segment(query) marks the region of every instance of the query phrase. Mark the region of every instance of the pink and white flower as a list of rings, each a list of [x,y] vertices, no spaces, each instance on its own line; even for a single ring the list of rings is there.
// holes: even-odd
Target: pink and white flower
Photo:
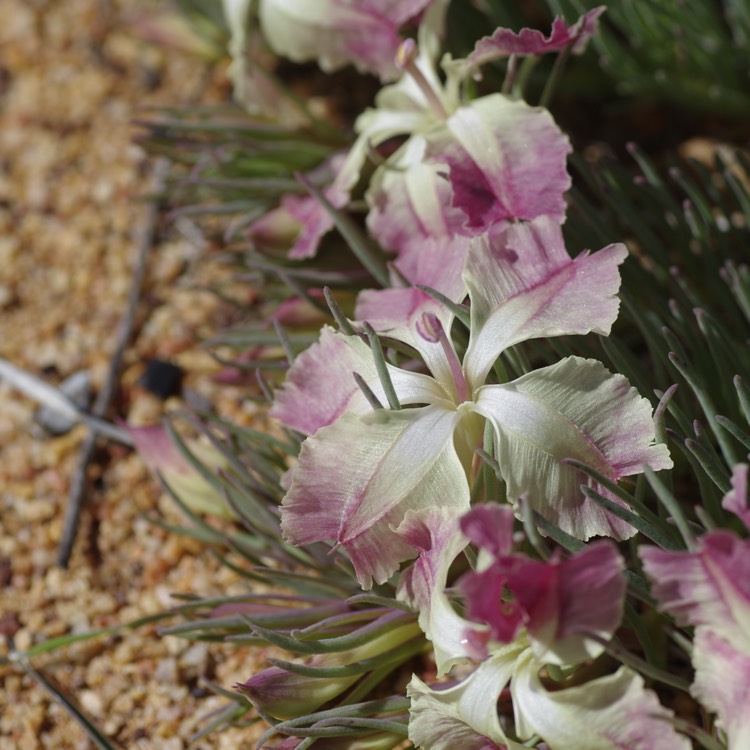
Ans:
[[[402,40],[400,29],[409,23],[418,21],[430,6],[436,5],[441,18],[448,3],[443,0],[352,0],[261,0],[259,13],[262,32],[275,53],[297,62],[316,60],[324,71],[331,72],[353,63],[361,72],[377,74],[382,80],[391,80],[397,77],[399,72],[395,62],[397,52]]]
[[[591,544],[581,552],[563,560],[557,555],[547,563],[513,551],[514,514],[510,507],[491,504],[478,506],[459,519],[444,509],[431,509],[417,513],[409,512],[396,532],[417,550],[418,558],[402,574],[398,597],[419,612],[420,625],[433,646],[439,675],[446,673],[453,665],[467,659],[481,661],[496,650],[499,644],[508,644],[522,636],[536,658],[544,664],[572,664],[596,657],[604,651],[600,640],[609,640],[621,622],[625,591],[622,559],[613,543],[605,540]],[[445,590],[450,566],[469,542],[479,549],[477,569],[462,576],[455,585],[465,604],[465,616],[458,616]]]
[[[678,624],[695,626],[692,659],[696,672],[691,692],[704,706],[718,715],[717,724],[727,734],[729,750],[742,750],[750,745],[750,715],[747,710],[747,687],[750,682],[750,539],[742,539],[730,531],[719,530],[706,533],[697,540],[696,549],[685,552],[666,551],[652,546],[642,546],[639,551],[645,570],[653,585],[653,593],[662,608],[674,615]],[[733,489],[724,497],[723,506],[737,515],[747,526],[750,515],[747,491],[748,465],[735,465],[732,480]]]
[[[444,83],[435,69],[436,35],[429,13],[420,29],[420,45],[401,54],[407,75],[378,92],[374,107],[367,110],[354,122],[358,137],[348,153],[338,161],[334,181],[323,191],[334,208],[346,206],[370,150],[397,136],[407,136],[406,142],[375,171],[366,198],[371,208],[367,228],[386,250],[401,255],[415,249],[423,238],[449,238],[456,241],[458,254],[465,252],[466,242],[461,237],[480,234],[494,223],[531,219],[544,215],[563,221],[565,210],[564,192],[571,186],[565,162],[571,150],[567,137],[562,133],[547,110],[496,94],[463,103],[460,90],[461,76],[449,75]],[[284,202],[301,224],[301,233],[290,254],[294,259],[314,256],[321,238],[334,226],[330,215],[312,198],[293,198]]]
[[[420,622],[433,641],[439,674],[443,674],[460,656],[483,660],[463,682],[429,687],[415,675],[406,691],[411,699],[409,737],[417,747],[437,750],[464,747],[480,750],[520,750],[524,741],[538,735],[550,750],[613,748],[687,750],[691,743],[676,733],[670,723],[673,716],[644,685],[641,676],[624,666],[615,673],[580,684],[561,682],[553,688],[541,676],[549,663],[569,667],[596,657],[604,651],[600,641],[611,639],[620,623],[625,596],[623,561],[612,541],[597,542],[565,560],[537,561],[513,551],[513,514],[508,507],[483,504],[461,518],[461,533],[451,532],[451,521],[437,510],[410,517],[399,527],[420,550],[420,558],[403,574],[402,587],[408,594],[407,601],[420,607]],[[468,540],[478,547],[477,572],[467,574],[457,583],[466,601],[466,620],[454,611],[444,590],[447,570]],[[504,692],[512,699],[513,721],[500,722],[497,703]]]
[[[541,737],[550,750],[596,750],[620,748],[624,750],[689,750],[691,743],[675,731],[671,724],[673,712],[661,706],[655,693],[645,688],[643,677],[623,666],[614,673],[576,686],[548,690],[540,676],[545,666],[526,645],[522,637],[507,645],[500,647],[461,682],[447,687],[429,686],[414,675],[406,691],[411,700],[409,736],[416,747],[432,750],[451,750],[456,747],[484,750],[519,750],[527,746],[507,736],[512,730],[502,728],[498,714],[498,699],[507,689],[513,704],[513,735],[523,742],[535,736]]]
[[[429,624],[427,635],[433,639],[439,674],[444,673],[456,660],[455,655],[484,659],[464,681],[454,684],[430,686],[414,676],[407,691],[411,699],[409,737],[417,747],[444,750],[457,746],[487,750],[520,750],[521,742],[538,735],[551,750],[615,748],[687,750],[691,744],[671,727],[672,713],[661,706],[638,674],[625,667],[612,674],[572,686],[564,680],[553,688],[541,676],[549,663],[566,668],[598,656],[620,624],[625,594],[624,563],[612,541],[597,542],[564,560],[536,561],[513,551],[513,513],[508,507],[481,505],[462,517],[460,535],[435,511],[423,513],[422,526],[415,516],[402,523],[420,551],[420,557],[404,574],[402,583],[410,594],[407,600],[420,607],[420,624]],[[467,620],[458,616],[442,590],[453,553],[469,540],[479,547],[476,572],[465,575],[457,585],[464,595]],[[501,725],[497,704],[503,693],[512,699],[513,723],[508,715]],[[455,650],[452,657],[446,659],[446,648]]]
[[[465,599],[467,619],[489,625],[490,639],[508,644],[525,628],[534,657],[545,663],[570,664],[597,657],[603,649],[598,639],[609,640],[621,621],[626,585],[622,574],[624,563],[614,543],[608,540],[597,541],[563,561],[557,552],[548,563],[512,551],[513,512],[508,506],[484,505],[474,509],[461,519],[461,528],[465,536],[482,551],[477,570],[466,575],[457,584]]]
[[[536,510],[571,534],[585,539],[598,534],[627,539],[635,530],[583,497],[579,485],[591,481],[564,460],[572,457],[593,467],[613,481],[641,471],[644,464],[658,470],[672,465],[665,445],[655,445],[650,404],[636,393],[623,376],[610,374],[598,361],[570,357],[505,384],[484,384],[497,357],[506,348],[527,339],[564,334],[607,333],[618,312],[619,265],[627,253],[622,245],[611,245],[592,256],[582,255],[572,261],[564,248],[559,225],[544,216],[526,224],[513,224],[493,238],[477,238],[471,242],[463,276],[471,301],[470,344],[461,363],[448,337],[452,313],[412,310],[413,340],[432,377],[395,367],[394,387],[401,405],[413,407],[395,411],[383,409],[364,414],[349,409],[349,399],[357,401],[351,371],[371,373],[373,365],[364,346],[321,342],[295,363],[290,372],[291,385],[280,390],[272,413],[290,426],[311,407],[307,396],[326,382],[331,390],[350,394],[306,425],[308,433],[318,424],[319,428],[304,444],[282,507],[282,528],[287,539],[296,545],[331,539],[348,550],[363,588],[388,579],[402,561],[414,556],[414,548],[393,531],[409,512],[441,506],[459,515],[468,510],[475,449],[481,445],[485,422],[492,425],[499,463],[511,501],[528,494]],[[323,347],[345,351],[342,357],[322,355]],[[381,332],[394,337],[399,328]]]

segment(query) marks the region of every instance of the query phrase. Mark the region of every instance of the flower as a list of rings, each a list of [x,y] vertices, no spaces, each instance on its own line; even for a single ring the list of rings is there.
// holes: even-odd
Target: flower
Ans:
[[[511,730],[504,730],[499,721],[497,706],[499,698],[508,685],[513,704],[514,733],[522,742],[534,736],[540,736],[551,750],[597,750],[616,747],[631,750],[689,750],[691,745],[688,739],[677,734],[670,723],[674,714],[659,704],[656,694],[646,689],[642,677],[628,667],[622,667],[612,674],[575,686],[561,686],[549,691],[539,675],[544,666],[521,639],[499,649],[460,683],[444,689],[430,687],[414,675],[406,691],[411,699],[409,737],[416,747],[432,750],[451,750],[456,747],[478,750],[522,750],[523,745],[507,736]]]
[[[615,545],[607,539],[589,545],[580,552],[562,561],[557,551],[548,563],[512,552],[513,515],[510,508],[485,504],[472,510],[460,520],[463,534],[483,552],[482,566],[476,571],[466,574],[457,584],[466,602],[466,618],[489,625],[491,639],[507,644],[516,638],[521,628],[525,628],[534,657],[545,663],[570,664],[597,657],[604,650],[599,641],[589,638],[593,634],[603,640],[610,639],[622,619],[626,583],[622,573],[624,563]]]
[[[642,471],[643,464],[659,469],[672,465],[665,445],[655,445],[650,406],[620,375],[612,375],[598,362],[573,356],[500,385],[485,382],[500,352],[527,339],[566,334],[607,333],[618,312],[619,265],[627,254],[623,245],[611,245],[596,253],[571,260],[565,250],[559,225],[545,216],[530,222],[509,225],[495,236],[472,239],[463,274],[471,302],[471,327],[468,349],[461,363],[448,336],[453,314],[430,299],[426,309],[417,305],[396,331],[409,330],[409,341],[422,357],[432,377],[390,366],[394,388],[403,409],[367,411],[351,373],[359,372],[383,403],[387,400],[366,347],[352,339],[332,333],[299,358],[289,373],[290,386],[281,388],[272,413],[291,427],[304,420],[308,432],[282,505],[282,529],[289,542],[301,544],[330,539],[347,548],[362,587],[387,580],[402,561],[413,556],[414,550],[393,531],[410,511],[433,507],[450,507],[458,516],[467,510],[475,449],[481,445],[486,421],[492,426],[499,465],[511,500],[528,493],[536,510],[571,534],[585,539],[598,533],[625,539],[635,531],[582,496],[578,487],[589,479],[564,461],[571,457],[588,464],[612,480]],[[310,396],[324,388],[337,395],[322,409],[312,405]]]
[[[563,561],[557,555],[549,562],[538,561],[512,551],[513,511],[507,506],[485,504],[471,510],[458,520],[444,509],[409,512],[396,531],[418,551],[419,557],[402,574],[397,596],[419,612],[419,624],[432,642],[439,676],[445,673],[455,664],[466,659],[482,660],[500,644],[512,643],[523,632],[536,658],[544,663],[569,664],[597,657],[603,650],[600,641],[610,638],[621,621],[626,583],[622,575],[623,561],[612,542],[605,540],[590,545],[583,551]],[[455,585],[465,601],[465,617],[458,616],[445,592],[449,569],[458,555],[470,541],[480,549],[477,570],[466,574]]]
[[[638,548],[645,570],[653,585],[652,590],[662,609],[672,613],[680,624],[695,626],[692,659],[696,672],[691,692],[707,708],[717,714],[717,724],[727,733],[729,750],[739,750],[750,746],[750,716],[747,711],[747,686],[750,682],[750,539],[742,539],[731,531],[718,530],[706,533],[698,539],[695,550],[683,552],[669,551],[648,545]],[[747,527],[750,516],[747,492],[748,465],[740,464],[734,467],[731,491],[724,497],[723,506],[740,517]]]
[[[337,160],[334,180],[323,192],[333,207],[342,208],[348,203],[369,151],[397,136],[407,136],[407,141],[374,172],[366,198],[371,209],[368,219],[368,229],[384,248],[400,255],[419,245],[422,238],[456,238],[461,252],[466,247],[460,237],[483,233],[491,224],[548,215],[562,221],[565,211],[564,192],[571,186],[565,163],[571,146],[547,110],[496,93],[462,103],[459,89],[465,75],[452,75],[443,83],[435,67],[437,33],[432,14],[428,14],[419,28],[419,47],[407,39],[398,55],[406,75],[377,94],[374,108],[367,109],[354,123],[358,137],[347,154]],[[297,259],[314,256],[321,238],[334,226],[328,211],[312,197],[289,197],[283,204],[301,224],[300,234],[289,255]]]
[[[399,529],[413,537],[421,556],[403,575],[404,590],[412,604],[420,607],[420,623],[431,628],[439,674],[443,674],[459,654],[482,661],[462,682],[431,687],[414,675],[407,691],[411,699],[409,737],[417,747],[441,750],[459,746],[479,750],[521,750],[521,742],[535,736],[543,738],[550,749],[622,747],[634,750],[648,750],[653,747],[685,750],[691,745],[668,724],[673,714],[662,707],[639,675],[624,666],[615,673],[581,683],[574,666],[600,655],[620,624],[625,595],[623,561],[611,540],[597,542],[564,560],[556,556],[544,563],[513,551],[513,513],[508,507],[481,504],[460,519],[461,532],[455,533],[436,510],[408,516]],[[477,570],[460,578],[456,587],[464,594],[466,619],[457,616],[443,591],[450,562],[469,540],[479,548]],[[500,722],[497,703],[506,689],[513,705],[513,722]],[[559,664],[561,677],[553,681],[546,666]]]
[[[394,59],[402,39],[398,31],[408,23],[418,20],[431,6],[435,6],[441,20],[447,4],[444,0],[347,0],[261,0],[259,13],[262,30],[274,52],[298,62],[317,60],[324,71],[331,72],[352,63],[362,72],[376,73],[384,80],[391,80],[399,75]]]

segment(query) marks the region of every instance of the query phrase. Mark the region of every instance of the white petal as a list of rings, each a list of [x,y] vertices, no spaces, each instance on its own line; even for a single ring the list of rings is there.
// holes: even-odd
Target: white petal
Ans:
[[[518,661],[511,686],[516,720],[516,732],[522,739],[538,734],[545,740],[551,750],[673,750],[690,750],[691,744],[688,739],[677,734],[668,721],[673,718],[673,713],[660,705],[655,693],[645,689],[642,676],[623,666],[616,673],[579,686],[550,692],[546,690],[537,673],[542,665],[527,651]]]
[[[387,405],[387,399],[379,377],[371,350],[360,338],[335,332],[333,328],[326,326],[322,330],[320,340],[299,355],[290,369],[283,385],[276,393],[271,415],[287,426],[308,435],[314,434],[319,428],[332,423],[344,413],[365,414],[373,410],[352,376],[355,372],[360,375],[383,404]],[[401,405],[431,403],[448,397],[434,379],[422,374],[411,372],[389,365],[388,370]]]
[[[529,222],[517,223],[492,236],[486,235],[473,239],[470,245],[464,276],[471,300],[472,326],[471,340],[464,362],[471,385],[481,385],[500,352],[521,341],[537,338],[595,332],[607,336],[618,314],[619,300],[616,296],[621,282],[618,267],[628,254],[623,244],[611,245],[592,255],[583,254],[572,260],[565,247],[559,223],[545,216]]]
[[[523,750],[521,746],[506,737],[500,725],[497,709],[497,703],[500,695],[510,679],[517,659],[524,649],[524,645],[515,642],[501,648],[479,666],[469,677],[459,684],[444,690],[431,689],[415,675],[407,688],[407,694],[411,699],[409,737],[416,747],[431,750],[487,750],[497,746],[511,750]]]
[[[406,602],[419,612],[419,625],[432,643],[439,676],[446,673],[454,664],[469,658],[482,658],[485,653],[484,648],[476,649],[472,636],[484,628],[459,616],[453,608],[445,592],[449,569],[457,556],[466,546],[467,541],[460,530],[458,520],[461,514],[450,508],[429,508],[418,513],[408,512],[396,532],[419,552],[419,557],[403,572],[397,595],[398,599]]]
[[[362,417],[346,414],[305,441],[298,462],[293,468],[291,486],[282,503],[282,529],[286,538],[296,545],[335,539],[349,551],[362,588],[370,588],[373,578],[381,584],[392,575],[400,562],[417,554],[393,530],[403,519],[406,512],[433,506],[450,506],[462,511],[468,510],[469,490],[466,475],[453,445],[453,432],[460,418],[457,412],[431,406],[398,411],[378,410]]]
[[[367,0],[261,0],[260,19],[264,34],[275,52],[296,61],[317,59],[322,69],[329,73],[351,62],[362,72],[375,72],[384,79],[393,79],[399,74],[394,62],[401,39],[397,29],[428,6],[432,0],[384,0],[375,5]]]
[[[563,462],[567,457],[583,462],[612,480],[641,472],[645,464],[656,470],[671,467],[671,462],[666,446],[653,444],[655,433],[649,401],[639,396],[623,376],[610,374],[600,362],[569,356],[555,365],[532,372],[510,383],[481,387],[477,393],[476,411],[491,421],[496,429],[498,458],[509,496],[514,500],[526,494],[536,510],[568,533],[582,539],[595,535],[606,535],[621,539],[631,537],[636,530],[584,497],[580,490],[580,484],[595,485],[585,475]],[[608,494],[605,489],[596,485],[597,492]]]

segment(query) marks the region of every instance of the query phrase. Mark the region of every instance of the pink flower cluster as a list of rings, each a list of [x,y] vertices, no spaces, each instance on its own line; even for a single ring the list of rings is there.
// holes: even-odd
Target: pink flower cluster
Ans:
[[[583,51],[604,9],[596,7],[570,26],[558,17],[547,36],[538,31],[498,29],[462,60],[438,59],[448,0],[260,0],[259,19],[272,49],[297,61],[316,59],[325,71],[351,63],[388,83],[356,121],[357,142],[319,169],[332,177],[322,194],[335,209],[346,209],[370,152],[397,137],[400,144],[375,170],[365,194],[368,232],[391,257],[391,287],[361,291],[347,333],[325,326],[318,341],[296,359],[275,399],[272,416],[305,436],[299,459],[289,471],[280,517],[284,538],[295,546],[326,541],[349,561],[362,588],[394,581],[398,599],[417,612],[419,629],[432,643],[438,678],[459,666],[463,679],[428,685],[415,675],[407,689],[411,702],[410,738],[417,747],[521,750],[535,741],[552,750],[576,747],[687,750],[691,743],[673,728],[673,717],[632,667],[590,677],[580,667],[600,657],[620,626],[627,586],[617,542],[632,537],[636,530],[582,493],[584,483],[617,505],[623,501],[606,486],[644,471],[671,468],[669,452],[656,438],[650,405],[628,382],[595,360],[573,357],[508,378],[501,357],[523,341],[566,335],[608,335],[619,311],[620,267],[628,253],[620,242],[571,258],[563,239],[570,144],[548,111],[499,92],[468,100],[465,83],[485,64],[500,58]],[[644,546],[638,551],[658,602],[682,624],[695,627],[693,695],[718,718],[731,750],[750,746],[746,691],[750,676],[750,543],[730,531],[711,531],[685,553]],[[309,680],[274,666],[238,686],[258,708],[276,718],[293,717],[341,694],[359,678],[348,675],[319,681],[311,701]],[[289,258],[311,259],[334,224],[330,209],[314,197],[291,196],[249,230],[257,237],[291,221],[296,230]],[[513,530],[524,509],[527,524],[535,512],[577,540],[606,536],[567,556],[557,550],[545,561],[518,551],[524,534]],[[501,484],[504,504],[471,504],[480,471],[479,448],[488,452]],[[724,505],[748,525],[747,466],[738,466]],[[371,658],[398,641],[373,642],[346,659]],[[497,706],[503,692],[512,699],[512,716],[501,722]],[[382,354],[381,342],[394,343],[403,355],[389,360]],[[570,462],[589,466],[608,481],[597,483]],[[421,637],[412,620],[398,638]],[[401,38],[404,27],[417,28],[417,41]],[[133,432],[137,443],[151,444],[151,433]],[[171,455],[175,477],[184,474],[184,464]],[[463,557],[477,560],[467,572]]]

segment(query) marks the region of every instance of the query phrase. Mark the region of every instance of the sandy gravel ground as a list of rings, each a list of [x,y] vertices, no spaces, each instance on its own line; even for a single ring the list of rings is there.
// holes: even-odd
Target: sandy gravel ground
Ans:
[[[126,303],[135,251],[133,232],[143,221],[145,207],[134,200],[146,189],[151,161],[132,141],[132,119],[145,106],[226,100],[229,88],[221,65],[210,68],[196,56],[151,45],[133,35],[132,16],[154,7],[143,0],[0,0],[0,356],[56,384],[75,371],[88,370],[96,390],[104,380],[118,322]],[[174,522],[180,517],[135,454],[123,447],[106,443],[89,470],[90,498],[69,570],[61,570],[55,563],[69,486],[84,428],[54,439],[44,435],[34,422],[35,404],[0,383],[0,655],[7,654],[9,639],[21,650],[50,637],[125,622],[169,607],[171,591],[215,595],[245,591],[242,582],[219,567],[198,543],[167,534],[142,519],[143,512],[156,512]],[[253,673],[248,651],[156,637],[154,627],[77,645],[34,660],[34,665],[70,693],[120,747],[180,750],[200,725],[200,717],[224,701],[206,694],[205,677],[227,687]],[[200,250],[171,230],[162,231],[151,259],[133,347],[127,351],[115,415],[141,424],[157,422],[166,409],[180,405],[179,399],[162,402],[137,385],[147,357],[160,357],[186,369],[185,387],[212,401],[219,411],[244,421],[254,418],[240,391],[215,385],[215,365],[197,343],[227,323],[229,313],[209,294],[192,288],[224,272],[201,256]],[[36,683],[16,667],[0,667],[0,750],[93,747],[81,729]],[[253,730],[234,729],[197,742],[195,748],[252,747]]]

